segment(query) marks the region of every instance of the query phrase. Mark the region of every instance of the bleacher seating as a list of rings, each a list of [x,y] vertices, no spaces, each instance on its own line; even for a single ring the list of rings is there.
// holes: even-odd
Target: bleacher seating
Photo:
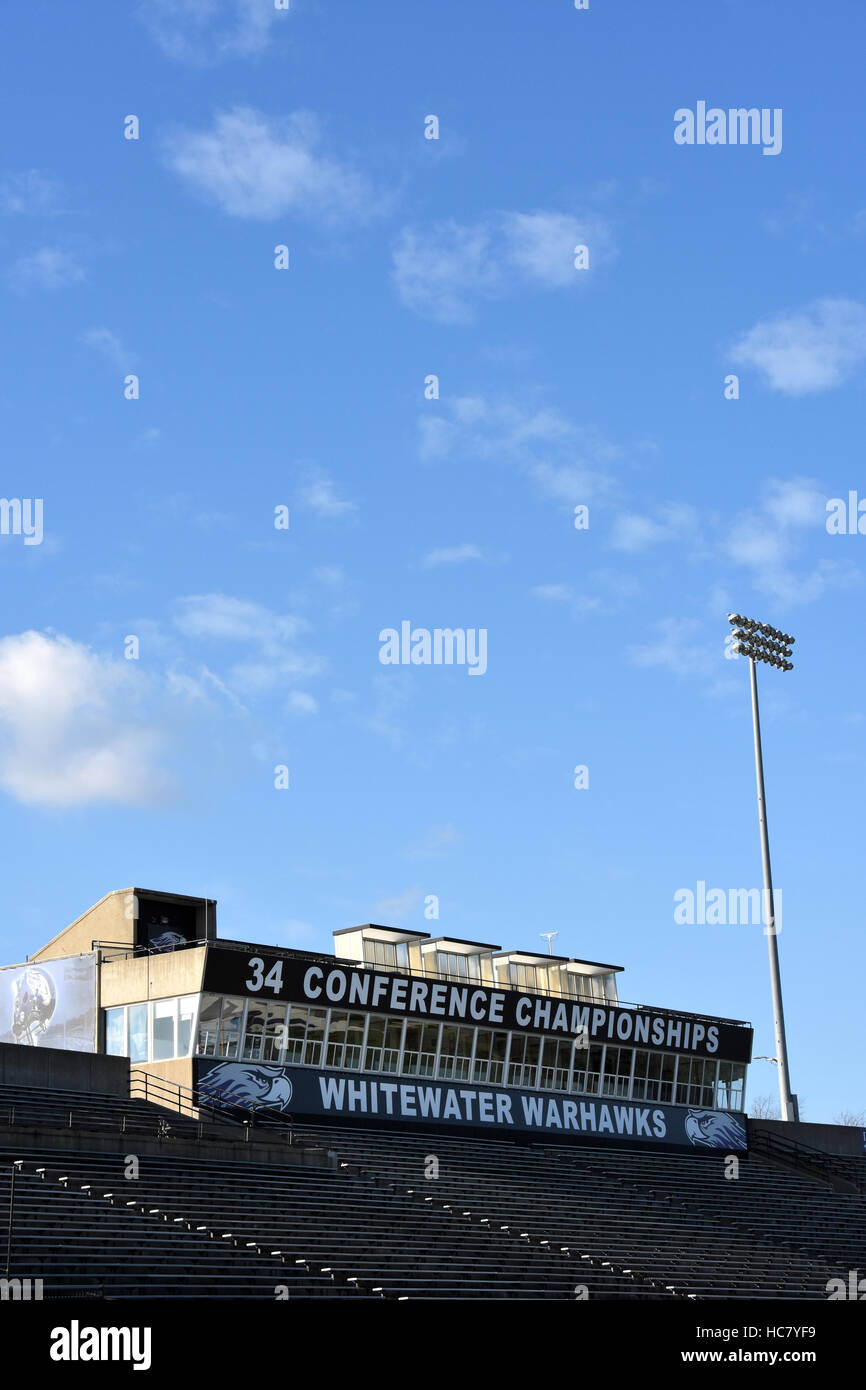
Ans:
[[[866,1265],[866,1201],[860,1196],[835,1193],[827,1183],[799,1175],[757,1156],[741,1156],[737,1178],[726,1178],[724,1154],[647,1151],[612,1145],[508,1144],[500,1140],[357,1126],[326,1129],[333,1149],[347,1162],[392,1183],[397,1191],[412,1190],[432,1206],[459,1206],[477,1220],[527,1233],[526,1237],[580,1257],[587,1265],[624,1273],[681,1296],[704,1298],[823,1298],[828,1280]],[[438,1159],[438,1178],[425,1178],[425,1160],[431,1155]],[[323,1129],[299,1124],[297,1130],[311,1140]]]
[[[108,1298],[276,1298],[278,1289],[288,1298],[591,1299],[824,1299],[828,1280],[866,1267],[866,1200],[753,1155],[740,1156],[738,1178],[727,1178],[724,1154],[649,1151],[610,1144],[546,1144],[434,1130],[294,1124],[294,1135],[322,1161],[302,1163],[297,1147],[275,1153],[276,1132],[257,1136],[227,1123],[218,1126],[219,1158],[201,1125],[144,1101],[4,1087],[0,1089],[0,1210],[8,1210],[12,1167],[16,1165],[11,1275],[43,1280],[45,1298],[84,1292]],[[161,1139],[136,1156],[137,1136]],[[130,1154],[137,1157],[137,1176],[128,1177]]]

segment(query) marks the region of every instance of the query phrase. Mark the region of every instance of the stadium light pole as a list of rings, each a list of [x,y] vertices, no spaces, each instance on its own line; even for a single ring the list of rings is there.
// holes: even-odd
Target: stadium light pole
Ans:
[[[758,811],[761,836],[765,913],[765,929],[767,933],[780,1096],[781,1116],[784,1121],[796,1121],[799,1117],[796,1097],[791,1091],[782,995],[766,808],[757,683],[757,663],[761,661],[784,671],[793,670],[791,647],[795,640],[792,636],[738,614],[729,614],[728,619],[732,626],[733,651],[749,657]]]

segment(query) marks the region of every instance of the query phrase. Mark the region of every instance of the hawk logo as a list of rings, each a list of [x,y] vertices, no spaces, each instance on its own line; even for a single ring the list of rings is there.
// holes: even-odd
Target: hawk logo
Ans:
[[[225,1062],[219,1064],[201,1077],[198,1083],[199,1098],[223,1106],[249,1109],[265,1107],[285,1112],[290,1103],[294,1088],[284,1067],[237,1062]]]
[[[152,938],[150,942],[150,947],[152,951],[161,952],[171,950],[175,945],[186,945],[186,938],[177,932],[167,931]]]
[[[727,1149],[746,1149],[746,1133],[743,1124],[728,1113],[690,1109],[685,1119],[685,1131],[692,1144]]]

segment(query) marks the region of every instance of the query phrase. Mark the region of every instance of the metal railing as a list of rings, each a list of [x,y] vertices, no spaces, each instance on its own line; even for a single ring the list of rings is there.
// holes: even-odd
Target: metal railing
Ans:
[[[105,959],[111,961],[155,955],[164,955],[190,948],[197,948],[217,944],[213,941],[199,940],[186,941],[172,945],[170,949],[164,947],[132,946],[127,942],[115,942],[94,938],[91,942],[91,950],[97,952]]]
[[[196,1119],[200,1118],[199,1112],[203,1107],[199,1106],[191,1089],[138,1068],[130,1068],[130,1098],[142,1100],[160,1105],[185,1117]]]
[[[130,1097],[99,1096],[60,1092],[43,1096],[23,1088],[0,1088],[0,1126],[12,1129],[60,1129],[135,1135],[165,1141],[213,1141],[242,1138],[249,1143],[251,1129],[277,1131],[291,1144],[295,1142],[286,1117],[264,1113],[265,1107],[253,1106],[249,1109],[222,1105],[218,1102],[199,1098],[189,1089],[133,1068],[130,1075]],[[154,1107],[153,1114],[138,1105],[145,1101]]]
[[[832,1183],[840,1182],[847,1185],[849,1191],[866,1193],[866,1182],[853,1179],[848,1171],[841,1170],[834,1161],[836,1156],[774,1131],[759,1129],[749,1124],[749,1145],[752,1150],[783,1162],[799,1170],[822,1177]]]
[[[164,1139],[172,1135],[172,1127],[168,1117],[146,1115],[121,1102],[115,1107],[100,1107],[91,1103],[34,1101],[26,1100],[0,1102],[0,1124],[11,1129],[31,1129],[36,1128],[76,1130],[129,1134]],[[190,1120],[191,1128],[183,1137],[202,1137],[201,1126]]]
[[[245,1138],[248,1142],[251,1129],[276,1131],[285,1136],[289,1145],[299,1142],[294,1139],[291,1119],[265,1104],[203,1098],[195,1090],[136,1068],[130,1070],[130,1090],[132,1097],[150,1102],[172,1110],[185,1118],[196,1118],[201,1128],[203,1116],[210,1126],[223,1127],[229,1126],[236,1133],[240,1129],[245,1131]]]

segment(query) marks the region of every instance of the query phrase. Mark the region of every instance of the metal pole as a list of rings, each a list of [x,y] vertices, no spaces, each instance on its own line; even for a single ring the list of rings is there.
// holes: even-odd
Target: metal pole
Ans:
[[[782,1120],[789,1121],[797,1120],[796,1100],[791,1092],[789,1074],[775,917],[775,907],[772,880],[765,795],[756,670],[756,660],[750,656],[750,672],[758,809],[761,838],[766,923],[765,930],[767,934],[774,1019],[776,1054],[778,1062],[779,1082]]]
[[[11,1174],[9,1208],[8,1225],[7,1244],[6,1267],[5,1274],[8,1279],[11,1275],[11,1248],[13,1228],[14,1197],[15,1177],[16,1168],[13,1162],[11,1169]]]

